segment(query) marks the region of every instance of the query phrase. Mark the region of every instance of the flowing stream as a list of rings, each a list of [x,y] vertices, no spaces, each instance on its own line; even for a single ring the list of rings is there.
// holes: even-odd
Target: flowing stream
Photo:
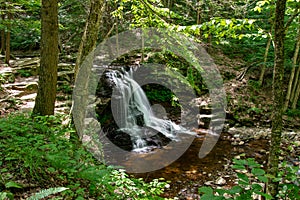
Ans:
[[[162,133],[166,137],[172,140],[178,140],[177,134],[182,133],[196,135],[196,133],[188,130],[181,126],[176,124],[170,120],[163,119],[156,117],[154,113],[147,97],[143,90],[140,86],[133,78],[133,72],[131,68],[129,72],[121,72],[116,70],[108,72],[108,77],[115,85],[112,96],[111,106],[114,118],[119,127],[119,130],[126,133],[130,135],[133,146],[133,151],[138,151],[147,148],[147,143],[145,139],[150,137],[157,133]]]

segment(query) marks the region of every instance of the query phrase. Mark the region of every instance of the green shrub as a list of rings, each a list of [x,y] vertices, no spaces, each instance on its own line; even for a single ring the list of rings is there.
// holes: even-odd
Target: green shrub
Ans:
[[[300,117],[300,109],[288,109],[286,113],[289,117]]]
[[[234,186],[229,189],[215,189],[215,190],[210,187],[203,187],[199,188],[199,192],[201,195],[201,200],[222,200],[229,199],[240,200],[253,199],[253,195],[260,195],[268,199],[272,199],[272,197],[264,192],[264,186],[268,181],[269,176],[273,181],[279,182],[279,193],[277,198],[286,199],[300,199],[299,190],[300,177],[299,172],[299,166],[293,166],[284,161],[280,167],[280,172],[278,175],[278,177],[270,177],[260,165],[252,158],[242,159],[241,160],[235,159],[233,161],[234,165],[231,167],[237,171],[238,185]]]
[[[4,198],[7,197],[13,199],[14,192],[18,191],[16,187],[22,188],[22,185],[17,183],[20,179],[24,179],[28,182],[46,188],[52,188],[59,185],[70,189],[60,193],[64,199],[86,199],[91,197],[101,199],[124,199],[128,198],[137,199],[159,199],[158,195],[169,185],[165,182],[156,180],[146,184],[143,180],[131,178],[122,170],[118,170],[113,167],[108,167],[96,160],[91,153],[86,150],[83,146],[69,139],[70,134],[75,134],[74,128],[63,125],[66,116],[56,116],[36,117],[32,118],[26,115],[11,115],[6,118],[0,118],[0,169],[1,173],[0,182],[0,189],[5,188],[0,191],[0,196]]]

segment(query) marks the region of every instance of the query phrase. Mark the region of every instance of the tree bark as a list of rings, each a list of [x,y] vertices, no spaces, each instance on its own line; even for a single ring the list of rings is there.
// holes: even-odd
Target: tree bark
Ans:
[[[35,100],[35,105],[33,111],[33,115],[53,115],[54,113],[56,95],[57,75],[58,56],[59,52],[58,43],[58,0],[42,0],[41,15],[41,54],[39,76],[39,85],[36,99]]]
[[[271,141],[269,153],[268,166],[268,173],[272,176],[276,177],[278,173],[278,168],[280,152],[280,148],[282,131],[283,92],[284,63],[284,41],[285,35],[284,22],[284,18],[286,6],[286,0],[276,0],[275,23],[275,57],[273,79],[273,109],[272,122]],[[272,182],[272,179],[270,177],[267,187],[267,193],[274,197],[276,200],[276,196],[278,193],[278,182]]]
[[[299,80],[300,70],[300,66],[298,66],[297,72],[296,72],[294,80],[295,80],[293,84],[293,86],[291,92],[290,101],[293,102],[295,98],[295,95],[297,87]]]
[[[5,50],[5,29],[3,29],[2,28],[1,33],[0,37],[1,35],[1,39],[0,54],[2,54]],[[5,11],[5,5],[4,2],[1,6],[1,8],[3,11],[4,13]],[[3,13],[1,16],[2,21],[4,22],[5,18],[5,16]]]
[[[71,110],[72,116],[76,126],[77,133],[80,137],[83,135],[84,123],[84,119],[86,111],[85,109],[87,105],[88,97],[88,82],[90,77],[93,57],[92,53],[95,49],[99,31],[102,19],[103,14],[103,10],[105,1],[103,0],[92,0],[91,3],[90,10],[86,24],[79,49],[78,56],[76,61],[75,72],[75,87],[73,97],[73,104]],[[84,61],[85,63],[84,67],[80,67]]]
[[[95,49],[101,23],[104,5],[104,0],[91,0],[91,3],[90,10],[86,24],[84,33],[83,34],[79,48],[74,72],[76,77],[78,73],[80,66],[85,59],[88,55],[90,53]]]
[[[208,43],[207,46],[208,44],[207,51],[209,53],[213,53],[211,52],[212,48],[212,34],[209,29],[209,33],[207,43]],[[210,21],[213,16],[213,9],[212,2],[210,2],[208,3],[208,7],[209,11],[208,12],[209,19]]]
[[[13,16],[11,12],[12,11],[8,11],[13,8],[8,8],[7,17],[8,22],[7,23],[7,30],[5,36],[6,34],[5,43],[6,41],[5,48],[5,63],[9,65],[10,57],[11,53],[10,48],[11,32],[11,26],[12,16]]]
[[[296,69],[297,59],[299,54],[300,44],[300,28],[299,26],[296,41],[296,43],[297,41],[294,54],[293,58],[292,69],[288,86],[288,88],[285,103],[283,112],[285,112],[290,104],[291,96],[294,97],[294,93],[293,95],[291,95],[293,84],[294,83],[296,87],[298,81],[295,78],[294,80]],[[300,19],[299,17],[299,21],[300,23]]]
[[[292,104],[292,109],[296,109],[296,108],[300,94],[300,83],[298,80],[297,88],[295,92],[294,98]]]
[[[270,35],[268,39],[267,45],[265,50],[264,59],[264,60],[260,76],[259,81],[259,85],[262,86],[264,78],[264,77],[266,66],[268,55],[269,49],[271,45],[272,40],[271,35]]]
[[[263,84],[264,78],[266,67],[266,65],[268,57],[269,50],[273,39],[272,36],[272,31],[274,27],[274,21],[272,19],[274,16],[274,11],[272,10],[271,9],[269,19],[269,23],[273,24],[272,25],[268,34],[269,38],[268,36],[268,41],[266,47],[264,56],[264,60],[260,76],[259,81],[259,85],[262,86]],[[274,43],[273,41],[273,46],[275,46]]]
[[[5,50],[5,31],[3,30],[1,30],[1,39],[0,54],[2,54]]]

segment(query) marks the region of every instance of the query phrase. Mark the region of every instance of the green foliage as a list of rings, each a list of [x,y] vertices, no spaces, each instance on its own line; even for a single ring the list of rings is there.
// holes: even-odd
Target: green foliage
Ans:
[[[252,107],[248,109],[247,112],[248,113],[253,113],[258,114],[262,113],[263,110],[259,108],[255,107]]]
[[[253,199],[253,195],[260,195],[267,199],[272,199],[272,197],[264,192],[264,185],[268,182],[268,178],[272,178],[272,181],[280,182],[279,186],[280,190],[278,197],[285,199],[300,199],[299,194],[299,183],[300,179],[299,170],[299,166],[293,166],[284,161],[280,167],[280,172],[277,177],[270,177],[252,157],[247,159],[233,159],[233,164],[232,168],[236,170],[238,179],[238,185],[234,186],[229,189],[215,189],[215,190],[210,187],[203,187],[199,188],[199,192],[201,195],[201,199],[219,200],[232,199],[236,200]]]
[[[70,52],[70,50],[75,51],[77,51],[77,49],[80,43],[85,24],[87,16],[88,10],[88,1],[84,0],[67,0],[63,1],[59,1],[59,22],[60,38],[62,41],[64,50],[63,53],[66,51]]]
[[[20,50],[29,49],[35,49],[39,46],[40,34],[40,23],[39,19],[40,1],[38,0],[24,1],[26,0],[17,0],[13,1],[9,1],[3,4],[1,8],[0,12],[4,17],[3,23],[1,23],[0,29],[12,32],[11,33],[11,45],[12,49]],[[8,15],[13,15],[12,19],[7,18]]]
[[[42,190],[39,192],[28,198],[27,200],[39,200],[54,194],[59,193],[63,191],[68,190],[68,188],[62,187],[58,187],[54,188],[51,188],[43,190]]]
[[[162,102],[171,102],[174,95],[170,90],[164,87],[157,85],[150,84],[150,85],[143,86],[143,90],[144,89],[148,99],[151,101]]]
[[[193,88],[195,92],[197,95],[201,95],[203,93],[207,92],[207,90],[206,86],[203,82],[202,76],[201,75],[198,70],[197,70],[193,67],[184,59],[180,57],[169,51],[161,51],[163,52],[156,53],[150,56],[148,62],[152,62],[166,65],[169,68],[181,74],[183,76],[181,77],[179,76],[173,77],[180,80],[183,82],[187,82],[189,85],[189,87]],[[171,76],[173,75],[169,74],[167,75]]]
[[[237,39],[241,39],[245,37],[248,38],[252,37],[252,34],[243,33],[246,31],[244,30],[250,30],[254,28],[254,24],[255,20],[251,19],[233,19],[235,18],[230,19],[226,19],[219,17],[213,17],[210,21],[203,23],[200,25],[183,26],[179,26],[177,30],[186,33],[191,33],[194,35],[198,35],[203,32],[203,37],[208,38],[212,34],[215,39],[216,44],[223,43],[227,43],[229,38]]]
[[[0,188],[4,188],[0,195],[8,197],[13,196],[14,192],[22,186],[16,181],[25,178],[28,182],[46,187],[60,185],[70,189],[64,191],[60,194],[63,198],[72,199],[86,199],[92,197],[96,197],[100,199],[124,199],[128,198],[139,199],[158,199],[157,195],[162,193],[168,184],[162,181],[153,180],[152,182],[146,183],[140,179],[136,179],[129,177],[124,171],[116,169],[112,167],[108,167],[98,161],[81,145],[69,139],[70,134],[75,134],[74,130],[70,126],[63,125],[67,116],[55,116],[37,117],[31,118],[25,115],[11,115],[6,118],[0,118],[0,169],[1,173],[0,182]],[[56,192],[57,188],[41,192],[45,195]],[[121,191],[120,195],[117,191]]]
[[[34,17],[29,16],[31,17],[27,18],[23,18],[25,19],[20,18],[15,20],[12,32],[11,45],[12,49],[17,50],[28,50],[26,49],[34,50],[39,48],[40,40],[40,36],[41,32],[40,27],[40,21]]]
[[[114,170],[111,175],[111,184],[116,186],[117,188],[114,192],[114,194],[108,194],[111,196],[105,196],[105,199],[125,199],[129,197],[135,199],[163,199],[163,198],[158,197],[158,195],[162,194],[164,190],[164,189],[169,187],[169,183],[163,182],[164,179],[155,179],[150,182],[151,183],[146,183],[141,179],[135,179],[129,178],[129,177],[125,172],[125,170],[120,169],[118,170]]]
[[[289,117],[300,117],[300,110],[298,109],[288,109],[286,113]]]
[[[23,187],[23,186],[15,182],[11,181],[9,181],[5,183],[3,178],[1,174],[4,172],[5,174],[5,170],[1,170],[0,177],[0,195],[0,200],[10,199],[14,199],[14,196],[12,192],[10,192],[10,189],[22,189]],[[0,167],[2,164],[2,162],[0,162]],[[1,188],[5,188],[3,189],[1,189]]]
[[[253,80],[249,80],[248,83],[254,90],[258,90],[261,86],[260,87],[259,81]]]
[[[58,86],[57,90],[60,91],[61,91],[66,94],[72,94],[73,88],[69,85],[71,84],[65,84]]]
[[[0,190],[0,200],[8,200],[6,199],[13,200],[14,199],[13,196],[14,195],[10,192],[1,192]]]
[[[0,13],[6,15],[9,13],[13,13],[13,20],[6,19],[0,24],[0,30],[4,29],[5,31],[11,24],[11,46],[13,50],[35,50],[39,49],[40,45],[41,25],[40,20],[41,0],[32,0],[28,1],[24,0],[16,0],[11,3],[6,3],[6,9],[0,9]],[[84,29],[85,22],[87,10],[87,8],[83,6],[88,2],[84,0],[68,0],[59,2],[59,20],[60,35],[62,40],[67,41],[64,47],[73,48],[78,46],[81,38],[81,34]]]
[[[145,90],[146,95],[150,102],[158,103],[165,102],[170,102],[172,107],[180,107],[180,105],[177,96],[169,89],[159,85],[154,84],[150,84],[150,85],[143,86],[144,92]]]
[[[18,75],[19,73],[21,77],[30,77],[32,75],[30,71],[28,70],[23,69],[19,69],[18,71],[17,69]]]
[[[299,196],[300,190],[300,166],[295,166],[285,161],[280,164],[280,169],[278,176],[273,180],[279,182],[280,191],[278,195],[279,198],[286,199],[292,199],[299,200],[300,198],[300,194]]]

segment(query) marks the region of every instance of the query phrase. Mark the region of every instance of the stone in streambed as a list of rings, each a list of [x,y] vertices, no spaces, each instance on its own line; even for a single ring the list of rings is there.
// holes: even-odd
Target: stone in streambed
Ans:
[[[215,184],[218,185],[225,185],[226,184],[226,180],[224,178],[220,177],[216,180]]]

